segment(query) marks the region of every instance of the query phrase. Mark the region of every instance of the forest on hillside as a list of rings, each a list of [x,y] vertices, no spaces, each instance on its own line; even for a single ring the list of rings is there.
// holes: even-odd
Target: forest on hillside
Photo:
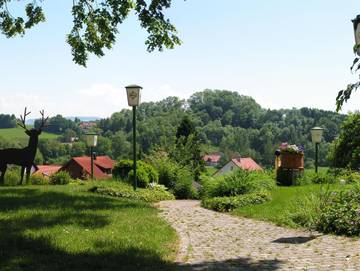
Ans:
[[[330,143],[339,135],[340,127],[346,116],[330,111],[309,108],[272,110],[263,108],[251,97],[241,95],[237,92],[222,90],[206,90],[196,93],[186,100],[175,97],[169,97],[158,102],[144,102],[137,109],[138,153],[141,158],[155,150],[170,150],[175,145],[177,128],[184,117],[188,116],[194,125],[201,144],[202,154],[218,151],[224,153],[224,160],[228,159],[235,155],[250,156],[265,167],[272,167],[274,159],[274,152],[282,142],[300,145],[305,149],[305,161],[307,166],[313,165],[314,149],[310,136],[310,129],[315,126],[320,126],[324,128],[324,140],[320,147],[320,165],[328,166],[327,155]],[[71,156],[82,155],[86,154],[87,149],[83,139],[83,132],[74,121],[66,120],[59,115],[50,119],[50,124],[46,131],[62,134],[59,140],[40,140],[39,147],[40,152],[39,159],[46,163],[61,163],[65,161]],[[98,142],[97,153],[110,155],[113,159],[131,158],[132,122],[132,113],[130,109],[124,109],[119,112],[114,113],[111,117],[97,121],[95,130],[100,134]],[[69,137],[77,136],[80,141],[70,144],[66,144]],[[0,148],[5,144],[0,144]]]

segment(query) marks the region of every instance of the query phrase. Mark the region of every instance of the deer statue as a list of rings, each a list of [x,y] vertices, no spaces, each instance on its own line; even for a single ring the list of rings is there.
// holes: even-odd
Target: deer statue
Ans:
[[[29,142],[27,147],[20,149],[12,148],[0,150],[0,173],[1,171],[0,179],[0,183],[4,184],[4,179],[5,173],[7,169],[7,165],[11,164],[21,166],[21,183],[23,183],[23,179],[25,170],[26,168],[26,181],[28,182],[29,180],[31,168],[34,164],[34,161],[37,149],[38,142],[38,138],[42,131],[49,117],[44,118],[44,110],[40,111],[41,117],[41,126],[37,129],[32,129],[28,130],[25,123],[26,117],[32,112],[27,112],[27,109],[25,108],[23,116],[20,116],[21,123],[18,121],[18,125],[24,129],[26,134],[30,137]]]

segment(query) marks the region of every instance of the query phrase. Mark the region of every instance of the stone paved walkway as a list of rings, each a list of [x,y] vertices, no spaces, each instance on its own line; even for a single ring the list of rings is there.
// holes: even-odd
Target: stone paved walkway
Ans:
[[[165,201],[159,203],[158,207],[162,210],[161,214],[176,230],[180,237],[180,250],[177,261],[185,270],[303,270],[360,270],[360,241],[347,238],[327,235],[313,234],[304,231],[282,228],[269,223],[222,214],[201,208],[199,201]]]

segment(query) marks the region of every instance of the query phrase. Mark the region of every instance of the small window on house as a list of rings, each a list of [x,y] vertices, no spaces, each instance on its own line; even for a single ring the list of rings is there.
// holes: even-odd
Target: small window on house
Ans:
[[[234,168],[232,165],[230,169],[232,172]]]

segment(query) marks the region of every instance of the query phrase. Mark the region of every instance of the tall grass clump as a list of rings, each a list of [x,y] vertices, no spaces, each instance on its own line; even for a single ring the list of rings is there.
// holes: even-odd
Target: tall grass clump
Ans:
[[[262,190],[272,190],[275,186],[275,181],[270,173],[267,172],[253,171],[238,170],[234,172],[223,176],[213,177],[205,177],[202,181],[203,186],[201,192],[202,196],[206,198],[219,197],[230,196],[234,196],[251,193]]]

